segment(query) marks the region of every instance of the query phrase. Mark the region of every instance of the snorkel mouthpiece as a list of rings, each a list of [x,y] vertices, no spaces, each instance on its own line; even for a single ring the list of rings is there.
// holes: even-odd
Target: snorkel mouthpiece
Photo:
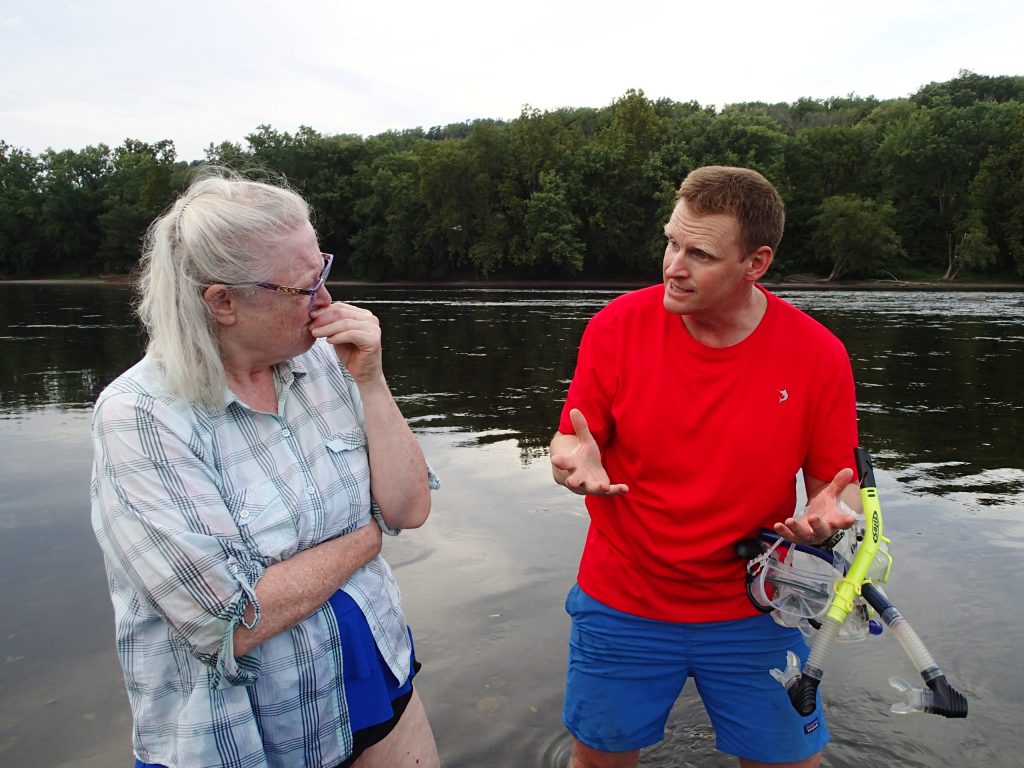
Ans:
[[[901,714],[917,711],[936,714],[950,718],[963,718],[967,716],[968,706],[966,698],[949,684],[945,676],[908,621],[888,599],[882,589],[866,583],[863,588],[863,596],[876,611],[903,647],[928,689],[915,689],[904,679],[897,677],[889,677],[890,684],[905,696],[905,701],[892,705],[891,712]]]
[[[805,674],[787,691],[795,710],[802,716],[807,716],[814,712],[816,705],[816,693],[820,680]]]
[[[951,686],[950,686],[944,674],[929,681],[925,684],[931,689],[931,702],[925,701],[926,707],[924,711],[937,714],[949,718],[966,718],[968,711],[968,706],[966,697]]]
[[[816,694],[822,678],[825,659],[837,637],[842,623],[827,615],[820,627],[818,637],[811,647],[809,655],[801,670],[797,655],[791,651],[787,652],[787,666],[785,670],[772,669],[769,674],[783,685],[795,710],[802,716],[809,716],[816,708]]]
[[[892,705],[890,709],[893,713],[900,714],[915,712],[933,713],[948,718],[966,718],[968,710],[967,700],[963,695],[950,686],[943,674],[926,682],[928,689],[914,688],[905,680],[899,677],[889,677],[889,684],[904,695],[904,701]]]
[[[799,664],[799,659],[793,651],[787,651],[787,666],[785,670],[774,669],[770,670],[771,676],[784,686],[795,710],[802,716],[806,716],[812,713],[816,707],[816,692],[821,680],[822,670],[805,666],[802,673]]]

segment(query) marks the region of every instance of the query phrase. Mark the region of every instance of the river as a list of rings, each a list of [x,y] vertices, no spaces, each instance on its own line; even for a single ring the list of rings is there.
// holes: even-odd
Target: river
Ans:
[[[568,623],[562,605],[575,573],[588,521],[581,499],[552,484],[546,454],[586,319],[624,289],[445,288],[337,285],[333,296],[374,310],[384,329],[385,369],[398,401],[442,481],[428,525],[385,542],[385,555],[396,571],[424,669],[417,678],[447,768],[534,766],[563,768],[570,748],[560,718]],[[1024,537],[1024,293],[778,291],[781,295],[831,328],[849,348],[857,381],[861,443],[873,453],[894,565],[887,592],[913,625],[951,681],[970,700],[967,720],[889,713],[898,695],[886,682],[894,674],[915,682],[916,673],[891,633],[838,647],[822,684],[833,740],[825,755],[826,766],[978,766],[1011,768],[1024,764],[1024,648],[1021,588]],[[143,339],[130,313],[128,288],[95,284],[0,284],[0,648],[0,766],[130,766],[130,716],[113,645],[112,613],[100,554],[89,525],[90,407],[99,389],[139,357]],[[666,741],[644,753],[641,766],[734,766],[736,761],[715,751],[711,728],[690,684],[672,713]]]

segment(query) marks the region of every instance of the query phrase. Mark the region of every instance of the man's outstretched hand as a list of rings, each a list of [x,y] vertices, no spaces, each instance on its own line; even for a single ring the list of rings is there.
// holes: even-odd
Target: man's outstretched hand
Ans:
[[[775,532],[787,540],[800,544],[817,545],[826,541],[839,530],[851,527],[857,518],[845,512],[839,505],[840,499],[853,479],[854,474],[852,469],[844,468],[837,473],[831,482],[824,484],[812,497],[799,518],[791,517],[773,526]]]
[[[577,494],[584,495],[617,495],[628,492],[628,486],[624,484],[612,484],[602,464],[600,450],[589,429],[586,419],[580,410],[572,409],[569,414],[575,435],[557,434],[551,443],[550,458],[555,481]]]

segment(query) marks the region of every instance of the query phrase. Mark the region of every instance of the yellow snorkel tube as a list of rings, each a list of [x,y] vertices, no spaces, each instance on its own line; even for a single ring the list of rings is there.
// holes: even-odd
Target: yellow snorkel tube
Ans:
[[[834,585],[834,594],[816,635],[806,662],[801,671],[796,654],[789,652],[786,670],[772,669],[771,673],[786,689],[794,708],[805,717],[815,710],[817,689],[822,678],[825,661],[857,599],[861,597],[877,612],[885,624],[892,630],[920,673],[928,689],[914,689],[903,679],[892,677],[888,681],[904,695],[907,700],[892,706],[891,711],[898,713],[917,711],[929,712],[952,718],[962,718],[967,716],[967,702],[964,696],[952,688],[911,626],[886,597],[879,587],[871,583],[869,574],[881,572],[880,583],[886,580],[891,559],[882,543],[890,541],[883,536],[882,514],[870,455],[861,448],[855,448],[855,459],[861,482],[860,490],[865,520],[864,530],[852,562],[846,572]]]

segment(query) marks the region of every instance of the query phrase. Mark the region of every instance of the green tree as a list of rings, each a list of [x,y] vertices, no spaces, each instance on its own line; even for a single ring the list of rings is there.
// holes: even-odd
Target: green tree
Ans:
[[[710,124],[706,133],[694,142],[695,158],[699,166],[713,164],[748,167],[758,171],[771,181],[782,179],[785,165],[785,152],[789,137],[777,119],[757,105],[729,105]]]
[[[352,225],[356,193],[353,184],[354,170],[366,155],[361,136],[349,135],[324,136],[308,126],[301,126],[295,134],[277,131],[266,125],[262,125],[246,137],[254,168],[269,170],[281,175],[307,199],[314,211],[314,221],[323,247],[335,254],[338,268],[345,270],[350,257],[350,243],[355,232]],[[221,146],[230,156],[233,148]]]
[[[419,193],[427,215],[415,237],[413,245],[421,267],[417,276],[440,278],[450,276],[462,266],[469,265],[468,213],[472,206],[471,197],[473,189],[471,171],[464,142],[456,139],[446,139],[419,144],[417,153],[420,160]]]
[[[96,262],[103,272],[127,272],[136,264],[140,251],[141,241],[148,226],[172,201],[181,188],[186,167],[183,163],[175,167],[176,152],[171,140],[163,140],[151,145],[140,141],[129,139],[111,153],[110,168],[104,187],[103,212],[97,217],[101,235]]]
[[[583,270],[584,262],[584,251],[582,243],[578,236],[580,221],[569,205],[566,182],[553,170],[540,173],[540,188],[530,197],[525,223],[527,240],[529,244],[525,257],[519,262],[535,266],[550,266],[551,271],[558,276],[572,276]]]
[[[102,240],[99,219],[105,209],[105,184],[110,172],[111,157],[109,148],[104,144],[86,147],[80,151],[47,149],[41,156],[42,171],[40,186],[43,201],[41,211],[42,228],[46,250],[39,273],[97,274],[103,270],[98,258],[99,247]]]
[[[970,209],[976,206],[970,195],[970,186],[992,146],[992,136],[1004,111],[995,102],[977,102],[967,107],[955,106],[949,96],[941,95],[929,100],[928,106],[921,106],[908,101],[897,103],[880,112],[880,129],[882,138],[877,152],[888,198],[892,199],[899,213],[897,228],[904,242],[915,244],[910,257],[919,264],[933,270],[942,269],[948,274],[958,271],[951,268],[957,258],[957,248],[965,242],[966,226],[971,220]]]
[[[45,257],[45,242],[41,228],[42,195],[40,189],[41,163],[29,153],[14,147],[0,140],[0,274],[17,275],[32,274],[41,267],[40,258]]]
[[[944,103],[960,108],[970,107],[979,102],[987,102],[1004,103],[1010,101],[1024,102],[1024,76],[990,76],[980,75],[969,70],[960,70],[957,77],[945,82],[933,82],[921,87],[911,98],[916,103],[922,106],[929,107]]]
[[[983,268],[994,262],[997,254],[997,249],[990,241],[979,210],[971,207],[964,215],[957,227],[959,238],[950,252],[947,269],[942,279],[946,281],[953,281],[964,268],[973,269]]]
[[[353,212],[350,269],[354,276],[374,279],[422,276],[414,251],[416,241],[428,215],[419,192],[420,158],[414,149],[425,140],[399,134],[389,133],[367,139],[367,155],[355,170],[353,183],[357,191]]]
[[[702,163],[702,158],[706,148],[704,138],[716,118],[714,107],[702,107],[694,101],[684,104],[674,103],[664,139],[649,158],[651,172],[659,179],[661,186],[659,196],[671,200],[674,192],[688,173]]]
[[[573,159],[596,130],[596,110],[586,109],[542,111],[525,107],[518,118],[508,126],[509,167],[500,188],[500,205],[506,224],[509,261],[514,265],[529,263],[526,221],[528,204],[531,197],[540,187],[541,173],[555,170],[566,184],[567,204],[576,211],[583,192],[571,186],[573,171]]]
[[[832,97],[825,99],[813,99],[802,97],[792,104],[778,104],[767,107],[766,112],[775,118],[786,131],[790,133],[806,129],[851,126],[859,123],[873,111],[881,103],[873,97],[860,97],[854,94],[849,94],[844,97]]]
[[[239,143],[224,141],[217,145],[209,144],[204,153],[206,163],[232,169],[242,173],[251,169],[255,162],[252,152],[242,147]]]
[[[785,272],[811,270],[818,260],[813,247],[813,227],[810,222],[819,211],[821,203],[825,198],[837,195],[854,195],[875,199],[880,193],[880,182],[874,170],[874,154],[877,132],[873,124],[861,123],[852,125],[837,124],[798,130],[787,145],[785,156],[785,174],[779,186],[786,205],[786,234],[776,260],[776,269]]]
[[[700,158],[705,150],[704,138],[717,116],[714,107],[704,107],[693,101],[686,103],[672,103],[666,135],[658,148],[651,153],[645,165],[645,173],[651,184],[649,192],[655,205],[654,220],[659,226],[652,229],[644,246],[646,253],[650,254],[650,266],[656,268],[664,246],[663,233],[660,227],[668,219],[675,204],[675,193],[686,176],[695,168],[702,164]]]
[[[588,270],[600,274],[620,276],[648,272],[654,259],[647,247],[661,223],[659,216],[663,206],[661,181],[657,175],[661,168],[656,155],[668,132],[669,120],[641,91],[630,90],[608,109],[608,120],[591,142],[584,144],[572,159],[572,169],[566,176],[569,188],[577,196],[574,205],[580,216]]]
[[[514,172],[510,132],[507,125],[490,121],[481,121],[475,125],[465,141],[465,161],[467,168],[468,197],[462,201],[463,234],[468,244],[468,262],[476,272],[485,275],[500,273],[509,266],[510,232],[508,202],[512,197],[514,186],[511,179]]]
[[[977,208],[983,212],[984,223],[998,252],[997,261],[1002,257],[1002,268],[1007,273],[1013,271],[1019,276],[1024,276],[1024,102],[1009,102],[1002,108],[1007,112],[1003,133],[981,164],[971,186],[971,196]]]
[[[322,246],[336,254],[336,273],[377,279],[467,276],[649,276],[658,269],[661,225],[671,210],[674,190],[689,171],[706,163],[753,167],[778,185],[787,206],[787,234],[776,260],[780,269],[864,275],[896,266],[953,279],[965,274],[1024,274],[1024,77],[986,77],[963,70],[954,80],[926,85],[909,98],[882,102],[853,95],[773,104],[752,102],[716,108],[664,99],[653,101],[632,89],[606,107],[541,111],[527,107],[514,121],[480,120],[371,136],[324,135],[305,125],[292,135],[262,124],[240,144],[209,145],[205,159],[257,177],[285,178],[309,200]],[[105,146],[46,152],[35,158],[0,141],[0,273],[9,274],[97,273],[131,266],[142,229],[180,189],[189,166],[175,161],[172,144],[129,141],[112,152]],[[850,221],[871,225],[878,238],[869,246]]]
[[[849,273],[864,276],[872,274],[882,266],[901,256],[903,251],[899,238],[891,225],[895,211],[891,205],[851,195],[839,195],[826,198],[821,204],[820,211],[811,221],[814,228],[814,245],[822,259],[831,263],[831,270],[827,279],[832,282]]]

